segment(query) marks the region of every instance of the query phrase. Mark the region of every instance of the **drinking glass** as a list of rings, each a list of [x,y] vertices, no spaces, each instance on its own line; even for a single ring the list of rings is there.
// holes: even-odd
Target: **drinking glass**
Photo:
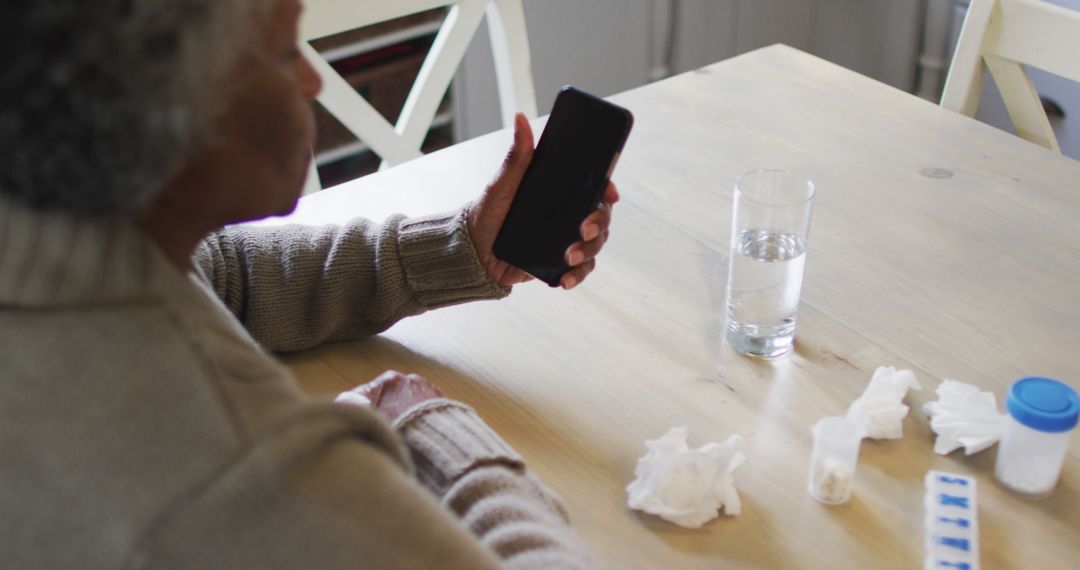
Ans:
[[[816,189],[813,182],[784,171],[776,170],[758,170],[741,175],[736,181],[734,192],[729,270],[728,274],[725,337],[735,351],[754,357],[769,358],[779,356],[789,351],[793,345],[806,256],[806,247],[811,217],[811,208]]]

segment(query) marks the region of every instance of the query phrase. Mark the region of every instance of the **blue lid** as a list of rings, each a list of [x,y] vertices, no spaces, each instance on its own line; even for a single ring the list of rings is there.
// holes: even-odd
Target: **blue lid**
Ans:
[[[1043,432],[1062,432],[1070,430],[1077,425],[1080,414],[1080,399],[1075,390],[1063,383],[1053,379],[1040,377],[1029,377],[1016,381],[1010,388],[1005,402],[1009,414],[1021,424]]]

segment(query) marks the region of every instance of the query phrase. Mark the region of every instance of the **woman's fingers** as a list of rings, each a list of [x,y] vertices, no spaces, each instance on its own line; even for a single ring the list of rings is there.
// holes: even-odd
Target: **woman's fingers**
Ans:
[[[560,283],[563,288],[568,290],[574,288],[580,283],[594,270],[596,263],[595,259],[592,259],[567,271],[561,278]]]
[[[602,202],[612,205],[618,202],[620,198],[620,195],[615,184],[609,180],[602,197]]]
[[[567,250],[565,257],[566,262],[572,266],[577,266],[596,257],[610,236],[608,231],[605,231],[590,241],[577,242]]]

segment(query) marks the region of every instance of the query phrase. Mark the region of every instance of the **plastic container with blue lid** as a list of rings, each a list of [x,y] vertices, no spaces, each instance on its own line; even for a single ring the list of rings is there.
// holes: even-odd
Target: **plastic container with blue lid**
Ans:
[[[1017,381],[1010,387],[1006,399],[1008,417],[998,452],[995,473],[998,482],[1009,489],[1026,495],[1041,496],[1051,493],[1058,480],[1068,448],[1070,436],[1080,417],[1080,397],[1073,388],[1057,380],[1041,377],[1029,377]]]

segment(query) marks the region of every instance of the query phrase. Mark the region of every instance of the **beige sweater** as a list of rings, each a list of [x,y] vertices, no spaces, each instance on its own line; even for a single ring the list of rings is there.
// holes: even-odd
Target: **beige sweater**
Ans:
[[[392,426],[368,409],[305,398],[285,368],[266,352],[377,333],[405,316],[443,305],[506,295],[487,279],[467,236],[462,213],[412,220],[396,217],[379,226],[361,220],[342,227],[230,228],[209,237],[195,255],[202,275],[182,275],[130,224],[105,224],[25,210],[0,197],[0,568],[379,568],[576,568],[589,566],[582,546],[566,525],[564,511],[552,493],[528,475],[520,458],[464,404],[436,399],[414,408]]]

